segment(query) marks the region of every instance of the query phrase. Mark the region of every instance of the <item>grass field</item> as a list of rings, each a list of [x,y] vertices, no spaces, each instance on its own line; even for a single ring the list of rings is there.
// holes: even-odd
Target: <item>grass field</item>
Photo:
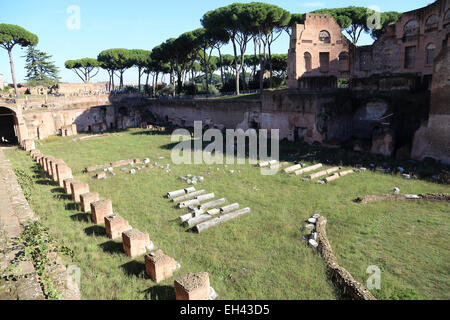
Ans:
[[[450,228],[449,205],[445,203],[377,203],[365,205],[356,204],[351,201],[361,195],[389,193],[395,185],[405,193],[450,192],[447,186],[421,180],[406,180],[397,175],[387,175],[369,171],[344,177],[325,186],[280,173],[273,176],[264,176],[252,165],[172,165],[170,174],[157,167],[142,170],[133,175],[115,169],[116,175],[104,180],[92,179],[93,174],[82,173],[84,167],[130,158],[146,158],[163,165],[170,163],[170,134],[134,129],[81,141],[72,137],[51,137],[36,147],[45,154],[61,158],[72,168],[75,178],[89,183],[91,191],[99,192],[102,198],[113,200],[114,211],[127,219],[133,227],[149,233],[152,241],[181,264],[181,270],[176,272],[175,277],[191,272],[207,271],[220,299],[340,299],[340,294],[328,278],[322,259],[302,241],[302,228],[305,219],[317,212],[330,220],[327,229],[329,239],[340,264],[351,272],[356,279],[364,283],[369,275],[365,273],[368,266],[377,265],[382,271],[381,289],[371,291],[378,299],[450,299]],[[122,251],[121,242],[108,240],[103,226],[92,226],[88,215],[84,214],[63,194],[58,186],[45,179],[39,168],[24,151],[14,148],[5,151],[15,169],[21,169],[37,182],[30,187],[30,205],[57,240],[74,251],[74,263],[67,256],[65,263],[79,265],[82,271],[81,288],[84,299],[174,299],[173,278],[156,285],[145,274],[143,257],[131,260]],[[188,232],[178,223],[177,218],[184,213],[163,197],[166,193],[187,186],[177,177],[188,174],[205,176],[205,181],[195,187],[216,193],[216,197],[226,197],[229,203],[238,202],[243,207],[251,207],[251,213],[200,234]],[[398,163],[382,158],[351,153],[339,150],[287,143],[281,146],[282,158],[289,161],[298,160],[308,163],[328,160],[329,165],[336,164],[347,165],[354,160],[366,165],[372,161],[383,161],[393,165]],[[420,168],[430,174],[430,168]],[[406,167],[409,163],[399,163]]]

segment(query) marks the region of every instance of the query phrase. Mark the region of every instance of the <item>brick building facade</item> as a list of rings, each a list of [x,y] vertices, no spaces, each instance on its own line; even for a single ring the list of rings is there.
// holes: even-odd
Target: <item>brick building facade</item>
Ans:
[[[354,57],[354,63],[352,69],[352,76],[361,78],[370,76],[375,74],[392,73],[412,73],[416,74],[422,78],[429,81],[433,72],[433,63],[435,58],[446,45],[450,28],[450,0],[439,0],[426,7],[403,13],[399,20],[396,24],[389,26],[383,36],[370,46],[357,47]]]
[[[397,74],[408,74],[417,76],[423,81],[430,84],[433,71],[433,64],[435,58],[447,44],[450,31],[450,0],[438,0],[426,7],[403,13],[397,23],[387,27],[385,33],[371,45],[367,46],[354,47],[342,33],[340,27],[331,15],[317,14],[306,14],[305,24],[299,24],[295,26],[292,34],[289,52],[287,86],[292,89],[302,89],[302,78],[333,76],[337,77],[366,78],[376,75]]]
[[[328,14],[306,14],[305,24],[298,24],[294,27],[290,41],[290,47],[288,57],[288,71],[287,84],[289,88],[298,88],[299,84],[298,78],[328,77],[332,76],[341,77],[349,77],[351,63],[350,59],[353,46],[349,40],[342,33],[340,27],[332,16]],[[312,83],[310,80],[303,83],[308,84]]]

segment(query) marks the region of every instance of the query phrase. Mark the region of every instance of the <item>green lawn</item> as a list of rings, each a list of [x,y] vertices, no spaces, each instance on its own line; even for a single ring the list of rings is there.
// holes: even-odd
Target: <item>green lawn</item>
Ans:
[[[327,233],[340,263],[364,284],[368,276],[365,272],[369,265],[378,265],[382,270],[382,288],[373,292],[377,298],[391,299],[424,298],[448,299],[450,295],[449,232],[449,205],[441,203],[379,203],[367,205],[354,204],[352,200],[361,195],[387,193],[396,185],[405,193],[434,192],[448,192],[450,187],[420,180],[405,180],[398,176],[369,172],[347,176],[327,185],[302,181],[300,177],[289,177],[282,173],[272,176],[262,176],[257,168],[250,165],[172,165],[170,174],[157,167],[138,171],[134,176],[115,169],[116,175],[103,181],[92,179],[93,174],[81,173],[85,167],[124,159],[149,157],[153,163],[170,164],[170,135],[134,129],[93,139],[72,141],[73,137],[53,137],[36,146],[45,154],[61,158],[72,168],[75,178],[89,183],[91,191],[99,192],[102,198],[111,199],[115,211],[130,221],[133,227],[149,233],[152,241],[181,264],[181,270],[176,272],[175,277],[190,272],[207,271],[220,299],[336,299],[340,297],[327,275],[322,259],[301,240],[303,221],[316,212],[326,216],[329,222]],[[123,254],[120,242],[112,242],[106,237],[103,226],[93,226],[87,216],[81,213],[56,185],[45,180],[38,167],[25,152],[18,149],[10,149],[5,152],[15,168],[20,168],[33,177],[36,182],[32,187],[30,204],[54,237],[74,251],[75,263],[66,258],[66,263],[80,265],[82,272],[82,294],[85,299],[174,299],[173,278],[156,285],[145,275],[143,257],[132,259]],[[188,174],[205,176],[205,181],[195,187],[216,193],[216,197],[226,197],[229,203],[238,202],[243,207],[251,206],[251,213],[200,234],[189,233],[178,223],[177,218],[184,213],[163,197],[166,193],[187,186],[177,177]],[[283,156],[288,160],[298,159],[314,162],[310,157],[330,159],[334,162],[358,158],[358,154],[294,144],[282,144]],[[378,158],[361,157],[368,162]]]

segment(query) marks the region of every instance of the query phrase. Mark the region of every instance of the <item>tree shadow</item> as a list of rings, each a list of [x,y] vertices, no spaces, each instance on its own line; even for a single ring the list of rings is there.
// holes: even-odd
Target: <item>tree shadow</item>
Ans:
[[[89,236],[107,236],[105,227],[97,225],[94,226],[91,226],[84,229],[85,234]]]
[[[127,276],[133,276],[137,277],[148,278],[145,272],[145,264],[134,260],[129,262],[128,262],[120,266],[124,271]]]
[[[99,245],[102,248],[105,253],[115,254],[124,253],[122,243],[109,240],[111,241],[108,241]]]
[[[141,292],[145,294],[146,299],[155,300],[175,300],[176,298],[173,286],[156,285],[154,286],[149,288]]]
[[[82,222],[89,223],[91,219],[90,220],[90,215],[85,213],[78,213],[71,216],[70,217],[73,221],[80,222]]]

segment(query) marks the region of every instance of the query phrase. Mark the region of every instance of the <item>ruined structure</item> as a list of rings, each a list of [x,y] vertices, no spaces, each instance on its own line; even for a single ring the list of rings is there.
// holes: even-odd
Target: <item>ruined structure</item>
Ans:
[[[439,0],[426,7],[403,13],[398,22],[387,27],[385,32],[373,45],[369,46],[358,47],[356,50],[352,67],[352,77],[363,78],[383,74],[392,74],[405,73],[412,74],[420,78],[426,87],[429,85],[433,71],[433,63],[435,58],[446,45],[450,26],[450,2],[447,0]]]
[[[410,157],[421,160],[427,157],[450,163],[449,134],[449,68],[447,42],[450,25],[449,0],[439,0],[425,8],[405,13],[395,25],[389,27],[385,34],[370,47],[355,48],[343,35],[333,16],[308,14],[304,25],[297,25],[294,29],[289,53],[288,80],[289,89],[264,92],[259,100],[219,99],[210,100],[148,99],[141,95],[108,94],[36,98],[32,99],[0,100],[0,112],[7,112],[9,117],[2,117],[1,136],[15,136],[21,141],[25,139],[43,139],[53,134],[72,135],[78,132],[100,132],[111,129],[123,129],[133,127],[145,128],[152,123],[169,123],[175,126],[192,127],[195,121],[203,121],[204,128],[233,129],[279,129],[279,138],[291,141],[303,140],[308,143],[319,143],[333,147],[348,146],[354,150],[376,153],[405,159]],[[413,69],[405,68],[405,61],[409,62],[406,52],[414,43],[418,49]],[[350,88],[336,88],[336,80],[341,77],[351,77]],[[85,84],[73,85],[59,85],[58,90],[85,88]],[[418,32],[410,29],[411,19],[416,19],[419,26]],[[423,51],[431,41],[435,44],[435,53]],[[432,90],[426,90],[427,86],[416,85],[429,81],[432,74]],[[429,65],[432,56],[434,69]],[[382,52],[393,58],[382,57]],[[362,52],[371,52],[367,56]]]
[[[331,145],[351,139],[355,140],[354,149],[376,153],[421,159],[429,157],[449,163],[450,147],[448,92],[448,60],[445,56],[450,30],[450,0],[439,0],[426,7],[403,13],[398,22],[387,27],[383,35],[370,46],[355,47],[343,36],[337,23],[331,15],[307,14],[304,24],[295,25],[291,38],[289,53],[287,84],[290,90],[282,94],[275,93],[271,101],[263,98],[263,108],[272,105],[273,110],[282,110],[287,103],[302,109],[303,115],[291,115],[281,127],[291,139],[304,136],[306,142],[317,141]],[[316,106],[305,107],[307,96],[324,89],[329,90],[316,98]],[[337,91],[337,78],[350,78],[350,88],[345,92]],[[430,104],[430,88],[431,92],[431,109]]]
[[[55,85],[51,88],[49,93],[59,94],[66,95],[81,95],[88,94],[90,95],[95,94],[106,93],[109,91],[108,82],[100,82],[96,83],[59,83]]]
[[[450,48],[446,47],[435,60],[432,85],[431,94],[431,104],[429,117],[415,134],[412,152],[412,158],[421,160],[427,157],[441,160],[450,164],[450,83],[449,79],[450,71]]]
[[[5,85],[4,86],[3,79],[3,74],[0,73],[0,90],[3,90]]]
[[[294,89],[315,89],[320,88],[323,84],[327,87],[335,87],[336,80],[327,86],[327,78],[331,77],[330,81],[339,77],[346,77],[350,76],[350,52],[353,51],[353,46],[349,40],[342,34],[340,26],[330,14],[306,14],[305,24],[298,24],[294,27],[290,41],[290,45],[288,61],[287,87]]]

